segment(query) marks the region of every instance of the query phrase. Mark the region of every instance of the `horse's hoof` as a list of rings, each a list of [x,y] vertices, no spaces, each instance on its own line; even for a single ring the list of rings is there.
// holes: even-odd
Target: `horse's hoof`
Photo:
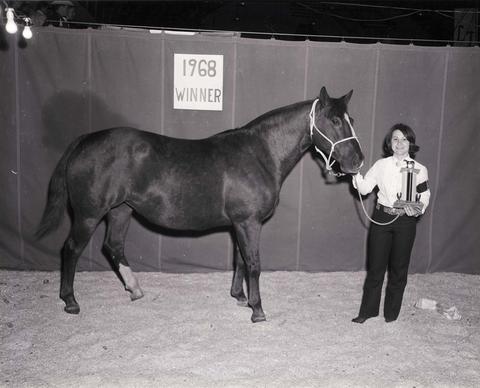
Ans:
[[[73,314],[79,314],[80,310],[80,308],[78,304],[76,305],[69,305],[65,306],[64,310],[66,313]]]
[[[237,305],[241,307],[249,307],[248,301],[245,299],[246,300],[242,300],[238,299],[237,301]]]
[[[249,307],[247,298],[243,295],[238,296],[232,295],[236,300],[237,305],[243,307]]]
[[[259,314],[252,314],[251,320],[254,324],[255,323],[266,321],[266,315],[263,313]]]
[[[137,290],[131,291],[130,292],[130,297],[131,301],[134,301],[139,299],[143,297],[144,295],[142,291],[143,290],[138,289]]]

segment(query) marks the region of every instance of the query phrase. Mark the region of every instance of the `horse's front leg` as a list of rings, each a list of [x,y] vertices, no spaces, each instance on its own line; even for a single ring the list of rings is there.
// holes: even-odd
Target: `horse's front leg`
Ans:
[[[266,321],[266,317],[262,307],[259,286],[259,281],[261,270],[259,251],[259,247],[261,227],[261,223],[256,220],[251,219],[234,225],[237,239],[240,250],[246,265],[248,276],[248,302],[253,311],[251,318],[252,322]]]
[[[247,299],[244,292],[243,283],[245,278],[246,268],[245,263],[241,255],[236,239],[234,239],[234,273],[232,281],[231,292],[231,296],[237,299],[237,304],[241,306],[248,306]]]

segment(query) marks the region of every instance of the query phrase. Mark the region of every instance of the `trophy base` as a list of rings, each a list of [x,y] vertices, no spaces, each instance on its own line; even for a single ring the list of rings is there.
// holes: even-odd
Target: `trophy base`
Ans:
[[[411,206],[417,210],[420,211],[423,209],[423,203],[418,201],[416,202],[410,201],[398,200],[394,202],[393,206],[394,208],[403,209],[407,206]]]

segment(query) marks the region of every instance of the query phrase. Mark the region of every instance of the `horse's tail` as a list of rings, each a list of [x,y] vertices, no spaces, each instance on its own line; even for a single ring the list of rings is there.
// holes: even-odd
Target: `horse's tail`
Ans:
[[[62,220],[64,215],[68,200],[68,195],[66,183],[66,166],[73,151],[84,137],[84,135],[72,142],[64,153],[56,166],[50,181],[48,190],[47,203],[42,218],[35,234],[36,238],[41,238],[56,229]]]

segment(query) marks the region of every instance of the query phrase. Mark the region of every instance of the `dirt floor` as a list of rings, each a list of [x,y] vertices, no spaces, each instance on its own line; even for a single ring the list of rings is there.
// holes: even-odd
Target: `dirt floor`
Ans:
[[[138,273],[145,297],[132,303],[113,272],[90,272],[76,273],[76,295],[82,309],[78,316],[63,313],[63,302],[58,298],[59,272],[30,272],[0,271],[0,387],[471,387],[480,387],[480,276],[445,273],[410,276],[400,317],[396,322],[386,324],[382,317],[372,318],[362,325],[350,322],[358,311],[365,272],[308,273],[294,272],[272,272],[262,274],[261,289],[267,321],[255,324],[250,322],[251,309],[237,306],[229,294],[231,273],[191,274]],[[455,306],[462,319],[449,319],[438,311],[416,308],[415,304],[421,297],[438,301],[443,309]]]

